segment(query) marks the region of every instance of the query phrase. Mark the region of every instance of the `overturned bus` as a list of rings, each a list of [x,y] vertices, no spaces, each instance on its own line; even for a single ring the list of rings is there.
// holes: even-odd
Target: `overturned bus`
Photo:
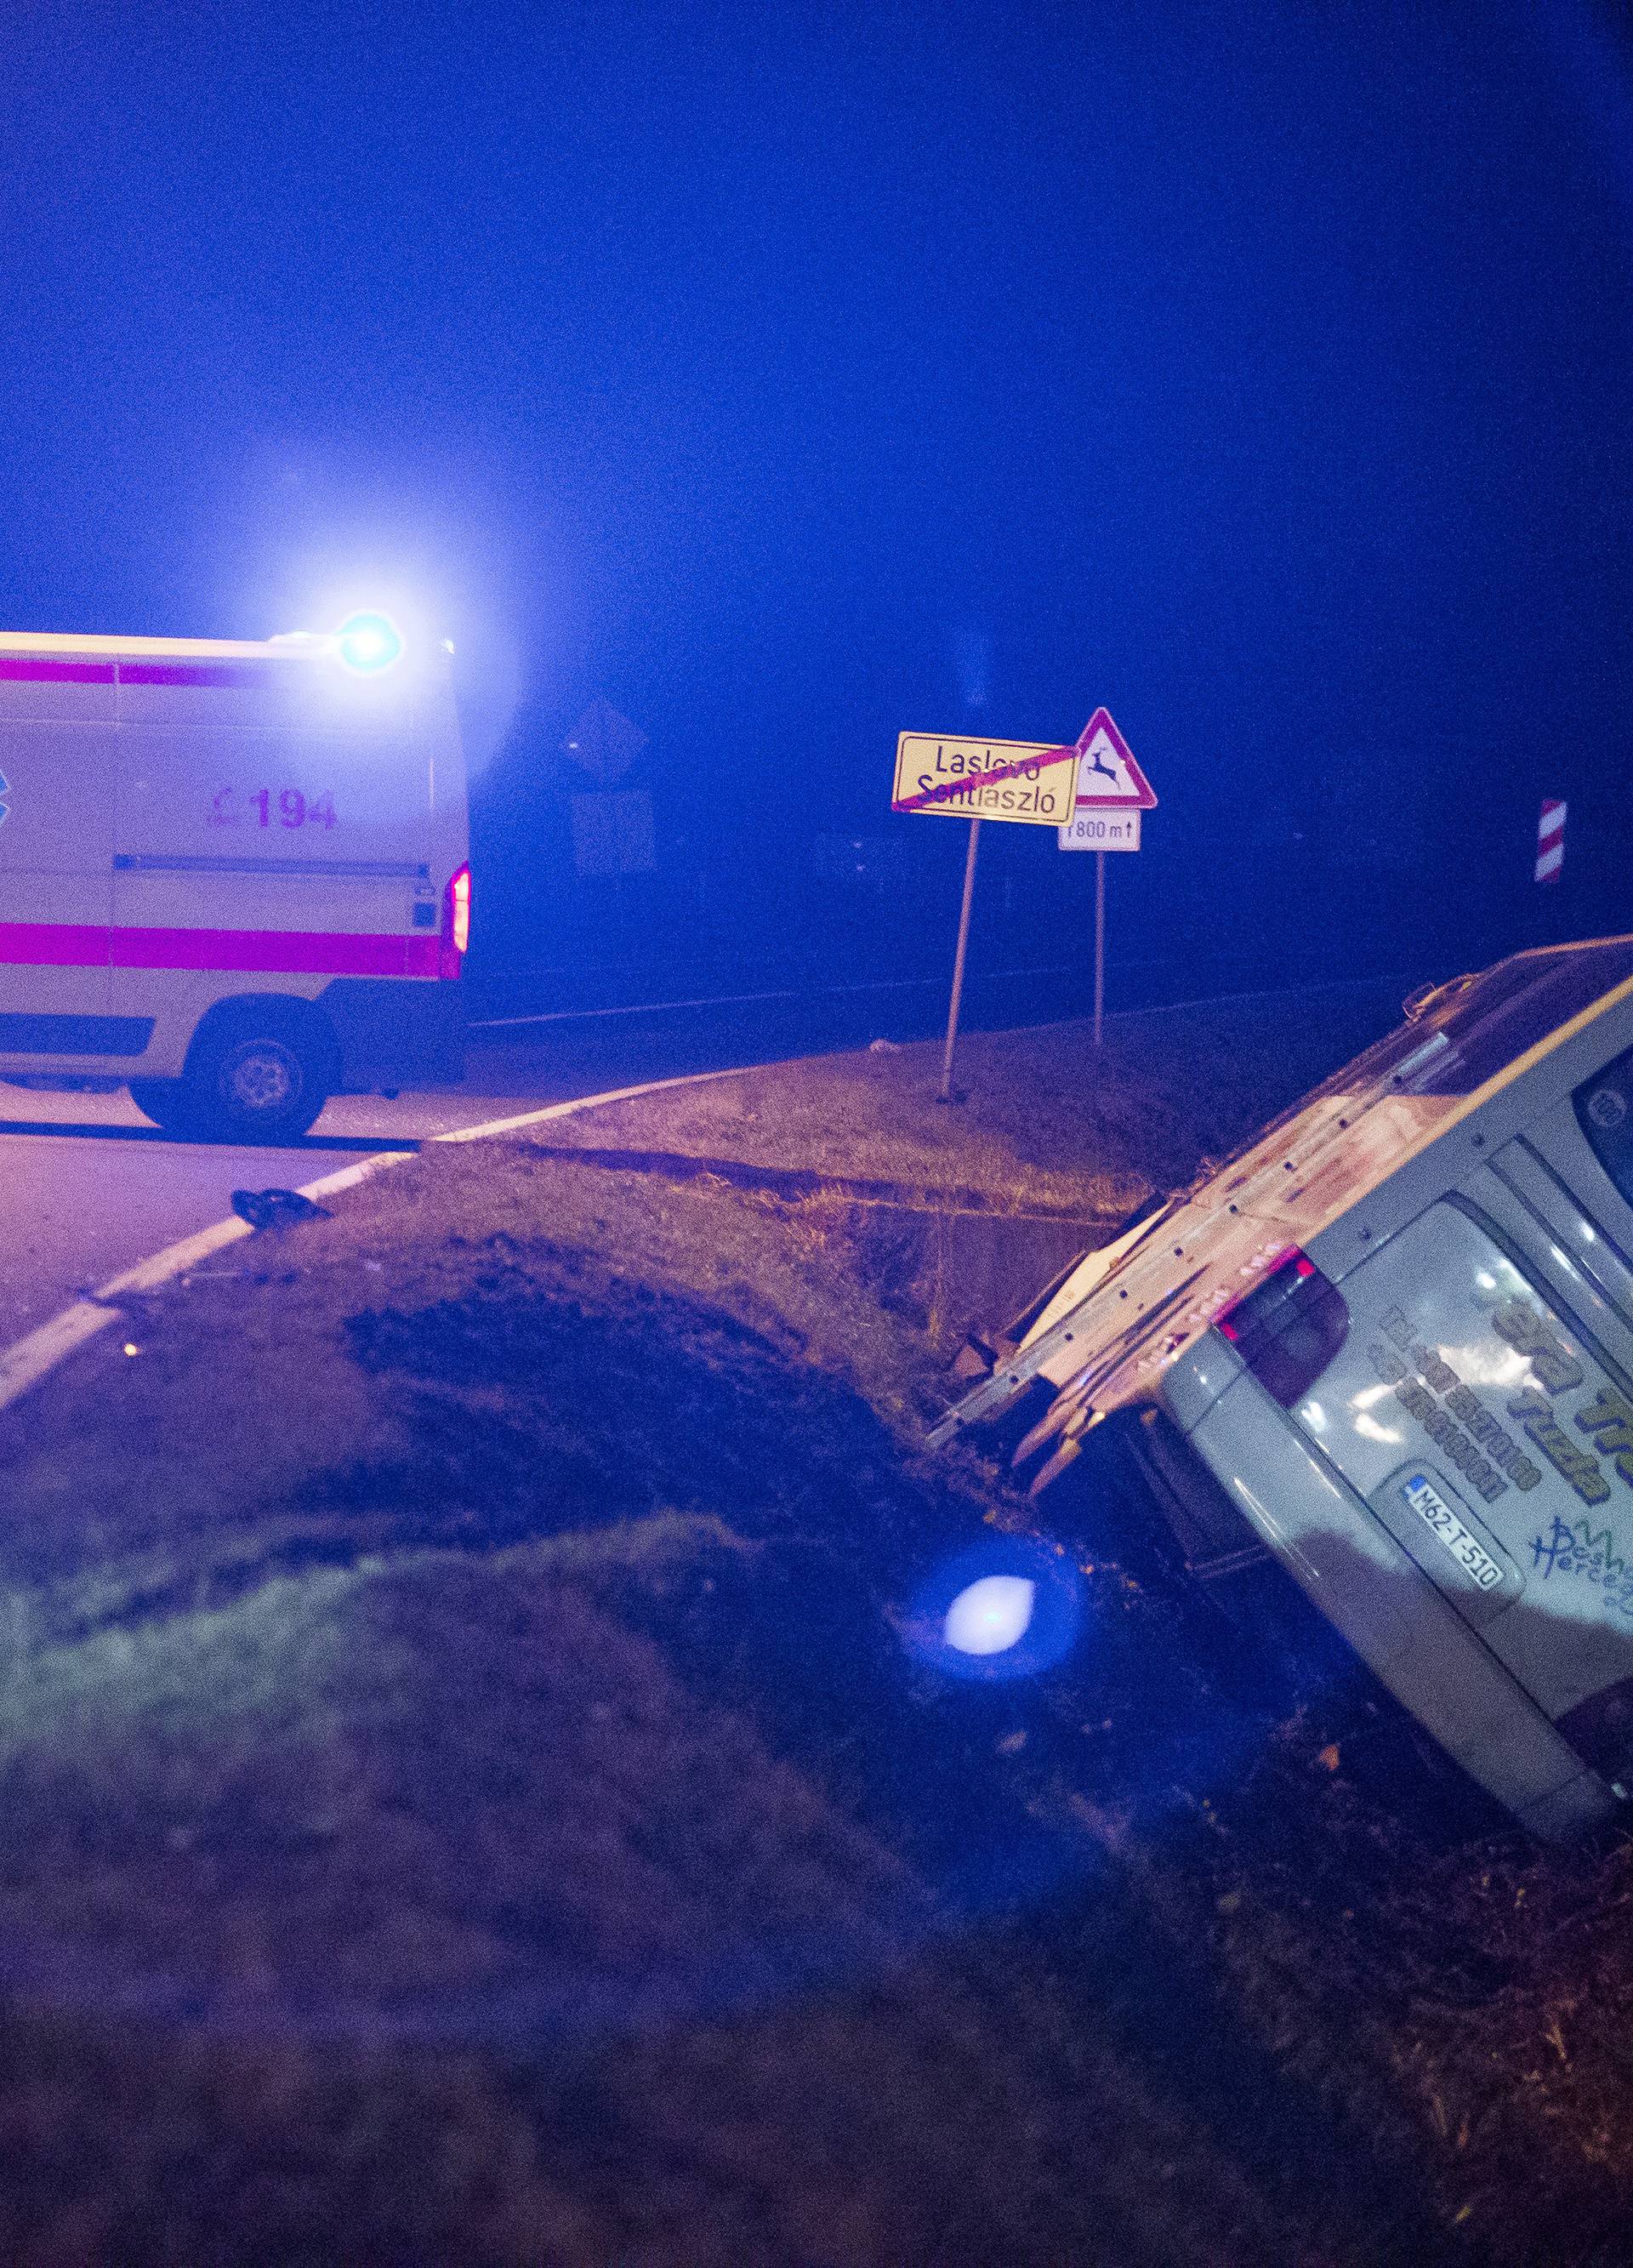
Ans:
[[[932,1443],[1007,1416],[1031,1423],[1014,1454],[1040,1495],[1079,1456],[1104,1420],[1134,1452],[1189,1576],[1221,1585],[1266,1556],[1280,1564],[1381,1681],[1464,1770],[1533,1831],[1565,1837],[1612,1816],[1633,1796],[1633,937],[1525,953],[1408,1000],[1406,1023],[1285,1113],[1229,1160],[1078,1264],[1002,1345],[991,1373],[932,1432]]]

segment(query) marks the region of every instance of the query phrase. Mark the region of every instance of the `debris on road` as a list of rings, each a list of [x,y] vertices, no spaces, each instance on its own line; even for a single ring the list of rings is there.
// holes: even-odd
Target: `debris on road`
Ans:
[[[298,1222],[333,1218],[330,1210],[296,1190],[276,1186],[257,1191],[240,1189],[232,1190],[230,1200],[233,1212],[250,1225],[257,1233],[270,1232],[279,1233]]]

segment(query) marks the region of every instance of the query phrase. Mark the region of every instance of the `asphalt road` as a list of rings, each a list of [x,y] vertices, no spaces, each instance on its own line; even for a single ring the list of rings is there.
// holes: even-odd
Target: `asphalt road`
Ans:
[[[935,1035],[945,1005],[920,987],[883,986],[820,995],[753,994],[706,1005],[515,1020],[472,1031],[466,1080],[457,1088],[336,1099],[302,1142],[254,1150],[174,1139],[149,1124],[125,1094],[46,1093],[0,1085],[0,1347],[143,1257],[228,1214],[233,1189],[305,1184],[368,1153],[560,1101],[668,1077],[864,1045],[874,1035],[905,1041]],[[970,1028],[1047,1021],[1070,1011],[1055,988],[1022,973],[975,981],[966,998]],[[1351,996],[1380,988],[1348,986],[1328,989]],[[1379,990],[1400,997],[1393,977]]]
[[[477,1035],[470,1049],[467,1079],[458,1088],[383,1097],[343,1097],[332,1101],[308,1138],[276,1147],[245,1148],[175,1139],[150,1125],[122,1088],[113,1094],[43,1093],[0,1085],[0,1346],[25,1334],[88,1288],[92,1290],[143,1257],[229,1213],[233,1189],[305,1184],[380,1148],[412,1145],[426,1136],[520,1113],[544,1103],[712,1064],[691,1064],[686,1034],[616,1035],[576,1026],[570,1034]]]

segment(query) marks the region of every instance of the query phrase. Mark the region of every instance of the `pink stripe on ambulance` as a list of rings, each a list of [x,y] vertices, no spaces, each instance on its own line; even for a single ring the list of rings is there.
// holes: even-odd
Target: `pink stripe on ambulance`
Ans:
[[[444,973],[441,939],[394,934],[282,931],[236,931],[71,924],[0,923],[0,964],[11,966],[312,974],[436,978]]]

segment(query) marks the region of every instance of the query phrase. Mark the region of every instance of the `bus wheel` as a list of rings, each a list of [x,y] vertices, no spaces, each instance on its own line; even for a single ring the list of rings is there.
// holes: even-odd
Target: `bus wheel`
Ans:
[[[304,1134],[316,1120],[329,1097],[324,1055],[313,1039],[297,1022],[280,1020],[276,1027],[259,1027],[235,1020],[204,1036],[188,1071],[194,1122],[214,1137],[250,1145],[292,1140]]]
[[[196,1101],[189,1085],[181,1079],[132,1079],[129,1084],[129,1094],[137,1108],[158,1126],[166,1131],[182,1135],[195,1131]]]

